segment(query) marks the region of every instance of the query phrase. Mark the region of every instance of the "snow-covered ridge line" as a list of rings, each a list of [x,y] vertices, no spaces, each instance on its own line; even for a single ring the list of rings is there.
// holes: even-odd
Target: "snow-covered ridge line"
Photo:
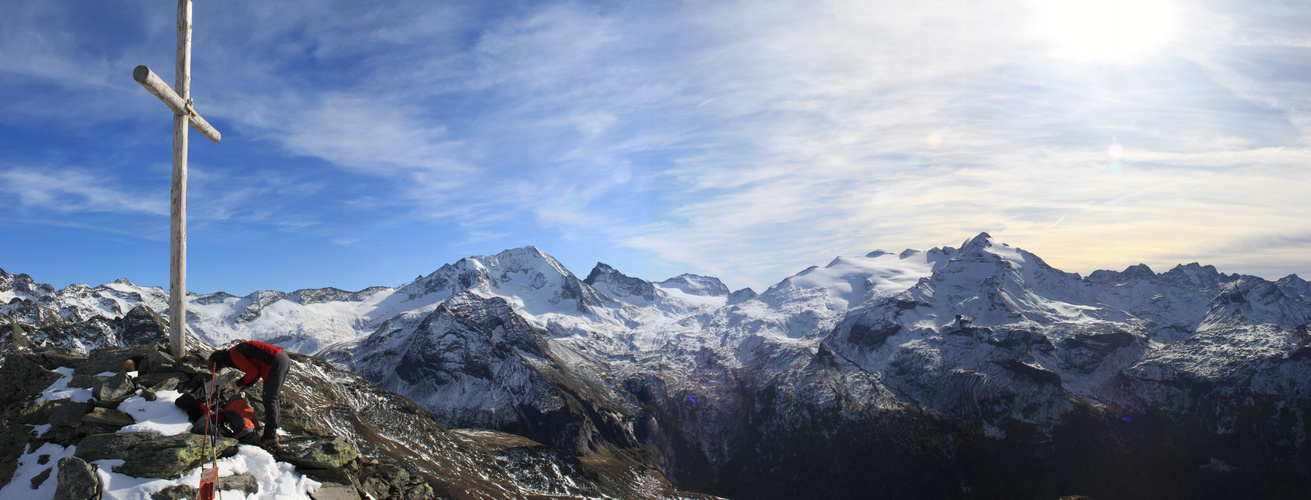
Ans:
[[[667,329],[667,325],[686,321],[752,300],[761,300],[770,309],[801,307],[799,303],[839,312],[854,309],[871,301],[907,292],[954,261],[996,256],[1018,272],[1026,285],[1041,288],[1054,280],[1076,289],[1097,283],[1135,290],[1127,298],[1118,290],[1114,297],[1069,296],[1069,288],[1053,295],[1044,289],[1045,302],[1016,296],[1008,298],[1071,320],[1087,315],[1103,298],[1111,309],[1140,308],[1149,283],[1207,290],[1240,279],[1196,263],[1179,266],[1159,275],[1142,264],[1119,271],[1096,271],[1086,278],[1053,270],[1033,254],[1008,246],[983,233],[955,247],[942,247],[925,251],[907,250],[897,254],[877,250],[864,256],[838,257],[823,267],[813,266],[774,285],[758,296],[748,289],[732,293],[717,278],[686,274],[655,283],[630,277],[600,262],[584,281],[536,246],[513,249],[489,256],[471,256],[398,287],[377,286],[354,292],[330,288],[256,292],[241,298],[224,293],[190,294],[189,326],[208,341],[219,345],[238,339],[258,339],[276,342],[303,353],[315,353],[329,345],[356,340],[373,333],[383,322],[411,312],[426,311],[462,291],[504,299],[530,322],[561,335],[598,331]],[[78,283],[57,291],[26,276],[0,272],[0,312],[21,315],[26,301],[54,309],[67,320],[80,321],[97,316],[119,318],[137,305],[145,305],[162,314],[167,312],[167,293],[161,287],[141,287],[123,279],[93,288]],[[1292,274],[1274,283],[1274,287],[1288,296],[1304,301],[1311,296],[1311,284]],[[1202,324],[1202,317],[1190,321],[1194,326]],[[787,336],[805,335],[794,330]]]

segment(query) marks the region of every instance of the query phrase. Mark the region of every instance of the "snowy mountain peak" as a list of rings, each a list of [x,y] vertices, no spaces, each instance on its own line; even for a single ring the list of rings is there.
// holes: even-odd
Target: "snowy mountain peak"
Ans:
[[[727,298],[726,305],[730,306],[742,303],[758,297],[758,295],[754,290],[749,287],[732,292]]]
[[[974,250],[983,249],[990,247],[994,244],[994,239],[988,232],[980,232],[979,234],[966,240],[961,247],[961,252],[964,253]]]
[[[1296,274],[1291,274],[1276,281],[1275,283],[1287,296],[1299,298],[1304,301],[1311,302],[1311,282],[1302,279]]]
[[[1022,268],[1027,263],[1034,261],[1032,254],[993,239],[988,233],[984,232],[964,242],[956,258],[963,260],[991,260],[998,257],[1017,268]]]
[[[1243,276],[1217,286],[1219,291],[1211,302],[1205,323],[1212,324],[1232,324],[1243,323],[1255,325],[1264,324],[1276,324],[1285,329],[1291,329],[1311,321],[1311,306],[1305,302],[1290,298],[1274,283],[1258,277]]]
[[[1214,266],[1208,265],[1203,266],[1195,262],[1185,265],[1178,265],[1169,271],[1163,273],[1158,277],[1169,282],[1180,285],[1189,285],[1199,288],[1210,288],[1238,278],[1237,275],[1229,276],[1219,272]]]
[[[672,288],[680,290],[689,295],[717,297],[729,296],[730,290],[718,278],[689,274],[683,274],[657,283],[662,288],[668,289]]]
[[[640,298],[647,302],[656,300],[657,296],[655,287],[647,281],[625,275],[607,264],[598,262],[583,282],[604,293],[621,300]]]
[[[929,252],[909,251],[896,255],[889,253],[875,252],[863,257],[837,257],[823,268],[813,266],[772,286],[759,297],[772,303],[781,303],[811,296],[819,291],[823,291],[834,308],[844,311],[857,306],[873,298],[892,295],[903,292],[948,263],[954,254],[935,249]]]

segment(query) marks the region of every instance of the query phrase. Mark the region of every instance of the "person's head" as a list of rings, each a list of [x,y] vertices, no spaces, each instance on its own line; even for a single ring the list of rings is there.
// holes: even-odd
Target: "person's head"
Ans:
[[[211,370],[216,371],[233,366],[230,354],[227,349],[219,349],[221,350],[216,350],[209,356],[209,363]]]

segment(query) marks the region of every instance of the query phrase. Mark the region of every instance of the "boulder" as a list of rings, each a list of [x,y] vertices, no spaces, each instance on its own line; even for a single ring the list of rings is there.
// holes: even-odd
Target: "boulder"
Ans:
[[[12,418],[12,422],[21,424],[36,425],[49,423],[51,416],[56,409],[66,403],[71,403],[67,400],[54,400],[52,401],[33,402],[22,406]]]
[[[199,497],[198,489],[189,485],[177,484],[160,490],[151,495],[151,500],[195,500]]]
[[[7,460],[9,461],[0,462],[0,488],[3,488],[11,482],[16,471],[18,464],[17,460]]]
[[[438,498],[430,485],[418,474],[413,474],[400,464],[386,462],[370,462],[361,464],[357,473],[360,489],[375,498],[401,498],[417,500]]]
[[[312,500],[360,500],[360,495],[355,477],[359,473],[358,461],[345,467],[336,469],[297,469],[304,475],[320,483],[319,489],[309,493]]]
[[[75,428],[82,424],[82,418],[89,412],[89,405],[68,400],[59,400],[49,402],[53,408],[48,421],[53,427],[64,427]]]
[[[194,356],[187,356],[183,358],[182,363],[177,365],[177,369],[182,372],[187,374],[201,376],[207,380],[212,376],[212,372],[208,367],[207,362]]]
[[[33,490],[39,489],[42,484],[48,479],[52,472],[52,468],[46,468],[40,473],[35,476],[30,480],[31,486]]]
[[[36,435],[31,426],[23,424],[9,423],[0,423],[0,463],[7,463],[17,460],[23,453],[28,444]],[[0,466],[0,477],[3,477],[3,466]],[[4,481],[0,479],[0,488]]]
[[[287,439],[281,442],[279,447],[274,451],[274,455],[278,460],[291,463],[299,468],[326,469],[343,467],[358,456],[356,450],[348,441],[338,436],[307,436]]]
[[[93,386],[97,378],[89,374],[75,374],[67,384],[69,387],[89,389]]]
[[[188,378],[186,375],[174,372],[159,372],[140,375],[133,381],[141,387],[151,389],[156,392],[166,390],[177,390]]]
[[[74,356],[75,352],[55,349],[39,348],[34,352],[6,353],[4,363],[0,367],[0,409],[8,409],[26,401],[30,401],[61,377],[50,370],[69,364],[74,364],[80,359]]]
[[[259,490],[258,482],[254,476],[248,473],[243,473],[235,475],[222,477],[216,481],[216,491],[239,491],[248,496],[256,494]],[[187,485],[174,485],[152,494],[151,500],[194,500],[198,498],[200,492],[197,488]]]
[[[99,424],[120,427],[134,424],[136,420],[130,415],[117,409],[95,408],[92,411],[84,415],[81,420],[81,424]]]
[[[113,471],[135,477],[146,478],[172,479],[198,466],[208,457],[207,437],[194,434],[183,434],[171,436],[163,436],[150,432],[129,432],[125,433],[109,433],[89,435],[80,442],[74,455],[89,462],[104,459],[120,459],[125,461],[122,465],[114,466]],[[235,454],[237,441],[230,438],[218,437],[217,452],[220,457]]]
[[[57,485],[54,500],[97,500],[101,497],[102,489],[101,483],[95,467],[76,457],[63,457],[58,462]]]
[[[258,481],[254,476],[249,473],[242,473],[229,476],[220,477],[217,481],[216,490],[221,491],[242,491],[246,496],[254,495],[259,492],[259,486]]]
[[[354,486],[350,485],[335,483],[321,483],[320,488],[308,494],[312,500],[359,500],[360,498],[358,491]]]
[[[170,354],[157,350],[153,350],[148,353],[139,372],[147,374],[169,373],[175,370],[176,365],[175,360]]]
[[[107,379],[103,380],[97,379],[92,388],[92,396],[99,402],[107,404],[112,403],[116,406],[117,402],[121,402],[134,393],[137,388],[134,382],[129,378],[125,372],[119,372],[119,373]]]

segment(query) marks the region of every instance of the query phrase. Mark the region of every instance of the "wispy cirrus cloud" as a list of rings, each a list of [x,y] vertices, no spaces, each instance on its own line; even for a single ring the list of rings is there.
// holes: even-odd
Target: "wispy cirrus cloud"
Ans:
[[[0,169],[0,191],[6,198],[17,201],[16,209],[35,212],[76,213],[96,212],[94,213],[168,215],[168,200],[149,197],[133,186],[106,182],[101,176],[89,170],[64,167],[18,166]]]

